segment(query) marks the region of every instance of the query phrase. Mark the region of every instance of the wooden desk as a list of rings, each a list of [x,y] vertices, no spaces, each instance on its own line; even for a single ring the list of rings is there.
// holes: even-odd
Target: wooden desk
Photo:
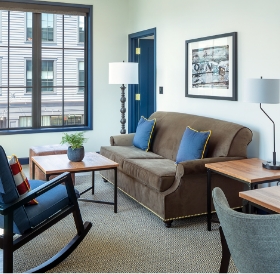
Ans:
[[[239,192],[239,197],[240,197],[254,204],[270,210],[274,212],[280,213],[280,186],[274,186],[272,187],[263,188]]]
[[[61,154],[41,156],[35,156],[31,157],[33,167],[33,171],[31,175],[34,180],[35,174],[35,164],[45,175],[47,180],[49,180],[50,176],[56,174],[60,174],[64,172],[70,172],[74,173],[92,171],[92,186],[80,193],[80,196],[91,189],[94,195],[94,172],[101,170],[113,169],[115,178],[114,187],[114,202],[97,201],[97,200],[79,198],[80,201],[95,202],[95,203],[114,204],[114,212],[117,213],[117,168],[119,164],[97,153],[89,152],[85,154],[84,159],[80,162],[72,162],[68,159],[67,154]]]
[[[249,190],[254,189],[256,185],[275,181],[280,180],[280,170],[272,170],[266,169],[261,166],[263,161],[257,158],[251,158],[249,159],[245,159],[229,161],[204,164],[207,169],[207,226],[209,231],[211,231],[211,177],[211,173],[214,172],[231,178],[239,181],[245,184]],[[249,209],[250,212],[250,206]]]

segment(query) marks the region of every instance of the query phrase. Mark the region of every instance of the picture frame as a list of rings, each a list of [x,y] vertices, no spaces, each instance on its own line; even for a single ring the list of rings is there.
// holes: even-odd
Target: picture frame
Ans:
[[[188,40],[185,41],[185,96],[187,97],[213,99],[237,101],[237,32],[233,32],[224,34]]]

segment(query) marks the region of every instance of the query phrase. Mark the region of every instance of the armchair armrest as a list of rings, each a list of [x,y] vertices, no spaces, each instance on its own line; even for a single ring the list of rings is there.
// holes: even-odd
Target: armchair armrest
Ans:
[[[43,184],[37,188],[30,191],[20,197],[12,203],[8,204],[6,204],[0,203],[0,214],[2,215],[6,215],[11,212],[24,205],[31,200],[50,190],[52,188],[64,182],[66,186],[67,190],[69,196],[73,197],[73,193],[75,195],[74,187],[72,181],[70,172],[66,172],[62,174]]]
[[[243,159],[245,157],[214,157],[212,158],[208,158],[200,159],[189,161],[182,162],[177,165],[177,170],[176,172],[177,176],[181,177],[184,175],[190,174],[201,173],[205,172],[206,174],[207,169],[205,166],[205,164],[210,163],[221,162],[235,160]]]
[[[130,134],[125,134],[113,136],[110,137],[110,142],[111,146],[132,146],[133,144],[133,140],[135,133],[128,133]]]

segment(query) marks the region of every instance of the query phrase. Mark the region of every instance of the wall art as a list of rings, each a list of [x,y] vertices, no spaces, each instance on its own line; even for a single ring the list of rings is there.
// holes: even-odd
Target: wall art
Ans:
[[[228,100],[237,101],[237,32],[233,32],[224,34],[189,40],[187,40],[185,45],[186,55],[186,74],[185,76],[186,84],[185,96],[188,97],[214,99]]]

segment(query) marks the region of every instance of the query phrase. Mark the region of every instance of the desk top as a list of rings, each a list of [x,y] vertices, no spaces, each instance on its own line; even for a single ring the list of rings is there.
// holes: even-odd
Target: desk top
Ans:
[[[216,171],[222,174],[228,175],[235,178],[249,183],[253,183],[269,181],[278,180],[280,179],[280,170],[272,170],[266,169],[262,167],[262,160],[257,158],[251,158],[249,159],[245,159],[237,160],[212,163],[205,164],[206,168]]]
[[[269,187],[251,190],[239,192],[239,197],[240,197],[263,207],[271,210],[275,212],[280,213],[280,186],[272,186],[274,187]]]
[[[57,174],[65,172],[72,172],[91,171],[105,169],[113,168],[118,166],[118,163],[115,162],[97,153],[93,152],[89,152],[85,154],[84,159],[80,162],[72,162],[68,159],[67,154],[61,154],[41,156],[34,156],[31,158],[34,163],[46,174]]]

